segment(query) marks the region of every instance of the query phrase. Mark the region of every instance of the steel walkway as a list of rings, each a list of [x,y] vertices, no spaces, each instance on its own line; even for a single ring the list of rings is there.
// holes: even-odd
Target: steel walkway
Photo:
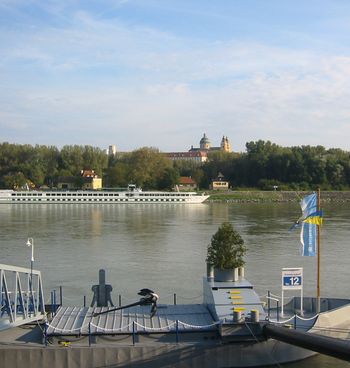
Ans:
[[[0,264],[0,331],[17,326],[41,320],[45,318],[45,310],[43,292],[41,273],[40,271],[8,265]]]

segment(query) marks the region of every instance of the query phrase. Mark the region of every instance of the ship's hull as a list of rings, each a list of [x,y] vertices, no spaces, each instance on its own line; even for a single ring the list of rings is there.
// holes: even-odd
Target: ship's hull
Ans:
[[[24,203],[47,204],[52,203],[75,204],[79,203],[120,204],[162,204],[166,203],[177,204],[195,204],[204,202],[209,197],[206,195],[201,195],[194,192],[125,192],[103,191],[17,191],[7,190],[5,191],[0,191],[0,203]]]
[[[206,339],[201,342],[159,343],[140,341],[133,345],[131,338],[125,338],[123,342],[113,343],[113,337],[102,336],[95,339],[89,348],[87,337],[77,339],[79,344],[66,343],[66,348],[57,344],[46,347],[34,346],[17,347],[13,345],[9,348],[4,346],[0,347],[0,361],[8,362],[7,366],[25,368],[29,366],[48,366],[52,368],[77,367],[132,367],[153,368],[162,367],[195,368],[252,367],[281,364],[301,360],[315,355],[316,353],[271,339],[266,341],[245,343],[239,342],[223,344],[219,343],[212,343]]]

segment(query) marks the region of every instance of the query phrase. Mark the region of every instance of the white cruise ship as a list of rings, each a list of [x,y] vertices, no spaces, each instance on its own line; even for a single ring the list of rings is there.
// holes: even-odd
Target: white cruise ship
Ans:
[[[81,190],[76,191],[48,190],[43,191],[35,190],[26,191],[0,190],[0,203],[87,203],[104,203],[108,204],[121,203],[162,203],[191,204],[204,202],[209,196],[204,194],[198,194],[195,192],[172,192],[150,191],[143,191],[135,187],[135,185],[129,185],[127,191],[109,191],[105,190],[97,191]]]

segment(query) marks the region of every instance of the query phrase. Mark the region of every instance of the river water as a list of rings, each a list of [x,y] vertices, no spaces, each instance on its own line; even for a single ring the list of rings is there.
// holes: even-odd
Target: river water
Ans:
[[[316,257],[300,257],[299,231],[288,231],[293,222],[301,215],[298,203],[268,204],[209,203],[197,205],[145,204],[128,205],[60,204],[30,204],[0,205],[0,247],[1,263],[26,267],[30,267],[31,250],[26,245],[27,237],[34,238],[34,268],[42,271],[46,300],[50,295],[50,291],[63,285],[63,305],[82,305],[84,294],[90,304],[92,297],[91,286],[98,283],[98,272],[100,268],[106,269],[106,282],[113,286],[112,298],[116,305],[119,293],[125,303],[138,300],[137,292],[145,286],[159,293],[161,303],[171,303],[176,292],[178,303],[199,303],[202,297],[202,279],[206,271],[205,262],[207,247],[212,236],[223,221],[230,221],[241,234],[248,249],[246,260],[246,278],[252,282],[259,295],[265,295],[268,289],[276,295],[281,295],[281,268],[286,267],[304,267],[304,295],[314,296],[316,292]],[[325,219],[321,234],[321,296],[338,297],[350,297],[348,282],[350,278],[350,230],[349,226],[350,212],[349,204],[324,204]],[[317,356],[306,361],[288,365],[288,367],[350,367],[350,364],[323,356]]]

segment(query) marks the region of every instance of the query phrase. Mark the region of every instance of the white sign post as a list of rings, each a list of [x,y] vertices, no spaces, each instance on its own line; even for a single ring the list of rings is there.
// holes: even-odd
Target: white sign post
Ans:
[[[284,295],[284,291],[287,290],[300,290],[300,294],[301,299],[300,304],[301,315],[303,315],[303,268],[283,268],[282,271],[282,295],[281,316],[283,317]]]

